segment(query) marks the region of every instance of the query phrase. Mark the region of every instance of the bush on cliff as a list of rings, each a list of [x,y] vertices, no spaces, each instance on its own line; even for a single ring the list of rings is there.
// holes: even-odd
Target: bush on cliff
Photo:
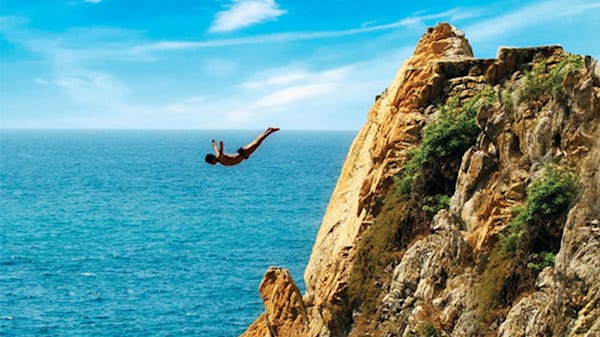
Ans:
[[[529,263],[527,264],[527,268],[537,271],[539,271],[547,267],[554,266],[556,254],[551,252],[543,252],[539,253],[529,254]]]
[[[496,309],[509,306],[521,294],[532,289],[538,272],[543,268],[554,265],[555,254],[559,251],[565,217],[577,194],[578,185],[574,174],[565,169],[555,165],[547,165],[542,171],[540,177],[532,181],[527,189],[527,197],[524,206],[515,208],[513,212],[513,217],[508,226],[500,236],[499,241],[486,258],[485,268],[481,276],[481,281],[475,289],[477,305],[477,317],[479,325],[483,327],[492,322],[499,313]]]
[[[408,333],[410,337],[438,337],[440,334],[438,330],[434,324],[429,320],[426,320],[423,322],[418,326],[416,330],[416,334],[412,333]]]
[[[394,178],[395,182],[386,193],[374,222],[362,235],[356,249],[357,255],[349,277],[348,290],[352,307],[364,313],[372,312],[376,310],[382,285],[389,281],[390,271],[384,271],[393,265],[393,261],[400,258],[404,249],[418,236],[427,233],[433,215],[442,209],[448,207],[450,198],[454,191],[459,166],[464,152],[475,143],[480,131],[474,118],[481,107],[496,100],[496,95],[490,87],[486,87],[472,98],[461,102],[459,97],[449,98],[445,104],[439,106],[438,118],[423,129],[421,135],[422,141],[420,146],[410,152],[410,159],[405,163],[402,174]]]
[[[439,195],[425,197],[426,205],[422,206],[422,210],[427,213],[434,215],[443,209],[447,209],[450,205],[451,196],[442,194],[437,194]]]
[[[519,102],[534,102],[543,98],[547,98],[562,99],[565,95],[563,85],[563,81],[570,72],[577,72],[584,68],[583,59],[580,55],[567,55],[557,64],[550,65],[544,61],[535,63],[531,70],[524,72],[524,82],[518,93],[519,97]]]
[[[458,95],[448,99],[446,103],[438,106],[439,114],[437,119],[422,130],[422,140],[421,145],[408,153],[410,158],[404,165],[402,174],[395,181],[400,195],[405,197],[411,194],[415,186],[416,181],[419,176],[427,175],[438,181],[443,180],[448,182],[449,188],[447,188],[434,199],[444,201],[443,195],[453,192],[458,166],[463,153],[476,142],[480,130],[476,122],[476,116],[479,109],[484,105],[493,103],[497,98],[491,87],[486,86],[473,97],[465,102],[461,102]],[[430,205],[431,209],[435,209],[437,205]]]
[[[508,231],[500,236],[504,251],[509,254],[513,254],[518,250],[533,253],[550,252],[554,253],[558,251],[562,234],[562,225],[565,216],[578,191],[577,181],[574,174],[558,166],[550,165],[543,169],[541,177],[533,181],[527,188],[527,199],[524,207],[515,208],[513,220],[509,223]]]

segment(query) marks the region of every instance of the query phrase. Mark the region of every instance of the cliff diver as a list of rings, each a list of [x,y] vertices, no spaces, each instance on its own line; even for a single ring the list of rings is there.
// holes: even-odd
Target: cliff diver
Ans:
[[[280,130],[279,128],[269,127],[255,139],[250,143],[238,149],[235,154],[224,153],[223,147],[224,147],[223,141],[220,141],[219,147],[217,147],[216,140],[212,139],[212,145],[216,154],[208,154],[205,156],[205,160],[208,164],[215,165],[219,163],[225,166],[231,166],[236,165],[249,158],[250,156],[261,144],[269,135]]]

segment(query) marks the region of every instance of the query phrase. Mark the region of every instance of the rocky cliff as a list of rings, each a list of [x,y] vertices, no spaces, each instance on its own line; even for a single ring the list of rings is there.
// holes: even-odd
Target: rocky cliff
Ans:
[[[497,59],[475,59],[464,33],[447,24],[440,24],[423,34],[412,57],[402,65],[391,85],[376,100],[368,115],[368,120],[352,144],[319,231],[305,275],[306,293],[303,297],[286,270],[275,268],[268,270],[259,288],[266,310],[242,336],[600,336],[600,65],[592,58],[566,53],[559,45],[530,48],[500,48]]]

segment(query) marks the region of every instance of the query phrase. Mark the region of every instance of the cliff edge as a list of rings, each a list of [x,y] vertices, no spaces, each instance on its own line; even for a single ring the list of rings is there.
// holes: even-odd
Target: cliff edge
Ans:
[[[569,54],[558,45],[532,48],[500,48],[497,59],[475,59],[463,32],[444,22],[424,33],[412,57],[405,61],[389,87],[376,100],[368,115],[368,121],[354,140],[327,209],[305,272],[306,292],[303,297],[286,269],[269,268],[259,288],[266,310],[242,336],[587,336],[600,336],[600,66],[593,58]]]

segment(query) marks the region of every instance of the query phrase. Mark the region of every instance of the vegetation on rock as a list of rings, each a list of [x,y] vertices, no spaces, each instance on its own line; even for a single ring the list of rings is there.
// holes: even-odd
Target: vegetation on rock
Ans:
[[[481,277],[480,281],[475,288],[475,299],[477,304],[476,319],[478,324],[473,324],[478,328],[484,328],[487,322],[493,321],[496,307],[502,307],[510,304],[511,299],[507,296],[509,291],[513,290],[513,295],[518,289],[510,289],[510,285],[514,285],[515,281],[519,281],[518,276],[514,274],[515,264],[502,253],[497,246],[489,254],[482,256],[480,263],[485,267]]]
[[[559,251],[565,217],[577,194],[578,186],[575,176],[567,170],[557,165],[548,165],[542,169],[540,177],[532,181],[527,189],[527,197],[524,206],[515,208],[513,217],[504,232],[500,234],[499,241],[486,260],[485,267],[476,290],[478,306],[477,314],[480,325],[484,326],[494,319],[494,315],[498,315],[498,309],[509,306],[522,293],[531,289],[537,273],[544,268],[554,265],[555,254]]]
[[[412,336],[417,337],[438,337],[439,335],[439,331],[431,321],[427,320],[420,324],[417,329],[417,334],[412,334]]]
[[[375,222],[363,235],[359,244],[358,254],[349,279],[348,288],[349,294],[353,307],[360,308],[364,312],[375,312],[378,298],[381,291],[381,278],[390,272],[384,273],[386,267],[393,259],[391,252],[399,250],[398,235],[411,232],[410,222],[407,218],[407,209],[403,207],[394,191],[389,191],[386,197],[385,202]]]
[[[305,277],[310,287],[305,297],[312,336],[327,334],[333,336],[446,336],[455,335],[486,336],[581,335],[598,316],[594,305],[598,303],[596,262],[599,250],[596,239],[597,219],[595,187],[597,162],[599,89],[600,67],[591,59],[567,54],[557,45],[522,49],[502,48],[496,60],[482,60],[444,55],[438,60],[440,46],[461,46],[462,35],[441,26],[427,32],[438,36],[431,52],[425,38],[404,69],[369,113],[369,121],[355,141],[333,196],[320,232]],[[552,163],[538,169],[541,162],[568,163],[568,168]],[[555,266],[555,258],[560,249],[561,262]],[[453,34],[448,42],[444,32]],[[453,195],[451,210],[438,212],[449,207]],[[568,212],[570,226],[565,227]],[[576,177],[573,170],[583,173]]]
[[[476,122],[476,114],[483,106],[494,103],[497,99],[496,95],[491,87],[486,86],[473,97],[462,103],[458,96],[452,97],[438,107],[439,114],[437,119],[422,130],[422,141],[420,146],[409,152],[410,159],[404,165],[402,175],[395,180],[400,196],[405,198],[411,194],[419,176],[431,175],[438,183],[442,180],[448,182],[443,189],[443,193],[431,195],[431,194],[424,195],[424,199],[428,202],[424,210],[434,214],[441,209],[446,208],[449,203],[449,198],[454,189],[457,167],[456,158],[459,164],[463,153],[476,142],[480,130]]]
[[[480,131],[475,118],[479,109],[496,101],[497,97],[491,87],[485,86],[472,97],[463,101],[457,96],[449,98],[444,104],[438,105],[438,117],[421,131],[422,144],[410,152],[410,158],[404,165],[401,175],[394,178],[394,183],[385,195],[380,211],[375,221],[363,234],[357,246],[357,256],[348,283],[348,288],[352,306],[364,312],[374,312],[381,291],[381,287],[391,275],[386,269],[395,258],[400,258],[404,249],[419,235],[427,233],[432,217],[440,210],[449,207],[450,197],[454,192],[458,170],[464,152],[475,143]]]
[[[527,264],[527,268],[539,271],[545,268],[554,266],[556,254],[552,252],[544,252],[540,253],[529,254],[529,261],[540,261],[538,262],[530,262]]]
[[[519,98],[519,102],[534,102],[544,97],[551,97],[555,99],[562,99],[565,95],[563,86],[563,82],[566,76],[571,72],[579,72],[583,67],[583,58],[578,55],[567,55],[557,64],[550,64],[545,61],[535,63],[531,70],[524,72],[524,82],[521,88],[518,92]]]
[[[546,252],[556,253],[560,245],[560,240],[562,233],[562,224],[567,212],[577,193],[577,182],[575,176],[570,172],[556,165],[548,165],[542,171],[541,177],[533,181],[527,189],[527,198],[524,207],[519,207],[515,209],[513,218],[509,224],[507,232],[501,235],[501,242],[505,252],[512,255],[518,250],[535,254]],[[537,259],[542,256],[534,255],[533,260]]]

